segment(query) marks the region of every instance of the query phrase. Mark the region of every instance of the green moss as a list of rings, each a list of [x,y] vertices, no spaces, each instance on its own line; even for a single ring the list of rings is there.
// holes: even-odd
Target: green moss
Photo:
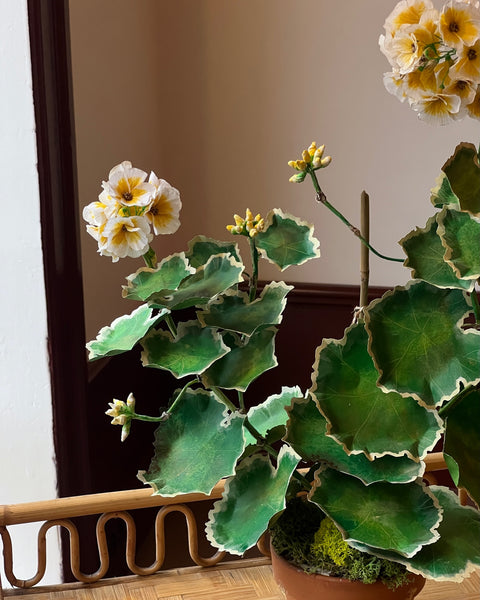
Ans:
[[[393,590],[407,582],[409,574],[403,565],[375,557],[350,547],[344,540],[336,525],[316,505],[305,500],[298,498],[289,502],[286,509],[271,528],[272,544],[278,554],[308,572],[321,573],[353,580],[359,580],[366,584],[380,581]]]
[[[325,515],[316,505],[300,498],[296,498],[288,502],[285,510],[270,529],[272,543],[276,551],[280,556],[284,556],[287,560],[308,570],[308,565],[310,558],[310,550],[314,537],[316,531],[319,527]]]
[[[336,565],[340,567],[345,566],[348,560],[352,557],[353,551],[344,541],[340,532],[331,519],[324,518],[320,524],[320,526],[315,533],[313,542],[311,545],[311,552],[316,560],[329,559]]]

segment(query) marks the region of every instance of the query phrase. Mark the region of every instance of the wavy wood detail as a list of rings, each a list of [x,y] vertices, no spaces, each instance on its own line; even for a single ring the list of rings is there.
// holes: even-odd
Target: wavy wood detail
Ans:
[[[168,505],[159,509],[155,521],[155,537],[156,557],[154,562],[148,567],[142,567],[136,564],[136,525],[131,515],[125,511],[120,511],[104,513],[98,517],[96,528],[97,550],[100,564],[98,569],[92,574],[83,573],[80,568],[80,539],[77,527],[69,519],[58,519],[46,521],[40,528],[37,537],[37,570],[34,576],[28,579],[19,579],[15,576],[13,566],[13,552],[10,534],[5,526],[0,526],[0,533],[3,542],[4,564],[5,575],[12,586],[20,588],[30,588],[38,584],[45,575],[47,561],[46,552],[46,533],[53,527],[59,526],[64,528],[68,531],[70,540],[70,566],[75,580],[84,583],[94,583],[106,576],[110,563],[105,524],[112,519],[120,519],[125,522],[127,534],[125,556],[128,567],[131,573],[144,576],[153,574],[161,569],[165,558],[166,544],[164,522],[166,516],[172,512],[178,512],[183,514],[187,523],[189,555],[197,566],[208,567],[214,566],[225,557],[226,552],[216,552],[212,557],[201,557],[198,551],[198,537],[197,524],[192,510],[184,505]]]

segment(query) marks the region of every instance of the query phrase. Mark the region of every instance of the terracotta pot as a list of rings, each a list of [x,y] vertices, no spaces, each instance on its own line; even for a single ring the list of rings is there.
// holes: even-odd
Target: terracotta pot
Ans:
[[[422,576],[411,574],[411,579],[407,584],[394,590],[389,589],[381,582],[367,584],[334,577],[306,573],[277,555],[272,548],[272,567],[275,580],[284,592],[287,600],[349,600],[411,600],[420,593],[425,584],[425,580]]]

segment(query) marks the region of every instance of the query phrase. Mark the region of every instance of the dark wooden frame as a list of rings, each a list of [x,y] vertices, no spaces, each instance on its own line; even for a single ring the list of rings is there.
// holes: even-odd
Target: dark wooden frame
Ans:
[[[67,0],[28,0],[28,13],[36,126],[42,237],[48,324],[48,344],[51,376],[55,449],[57,466],[58,494],[64,496],[85,493],[89,488],[87,416],[86,403],[86,367],[84,347],[85,336],[84,329],[82,277],[78,229],[78,204],[76,178],[76,158],[74,129]]]

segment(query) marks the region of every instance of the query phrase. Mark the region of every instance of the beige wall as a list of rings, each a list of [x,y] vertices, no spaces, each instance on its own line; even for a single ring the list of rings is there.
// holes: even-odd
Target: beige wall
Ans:
[[[372,205],[371,241],[381,252],[402,257],[397,241],[414,225],[423,225],[430,211],[429,191],[444,161],[461,139],[478,142],[480,127],[473,120],[439,129],[420,123],[414,114],[383,89],[382,74],[389,68],[376,43],[385,18],[395,4],[394,0],[345,0],[338,2],[319,0],[172,0],[70,0],[80,193],[82,206],[95,199],[111,166],[125,159],[146,170],[152,169],[182,191],[182,227],[175,236],[154,241],[158,254],[184,249],[187,240],[198,232],[222,238],[233,213],[250,209],[263,213],[275,205],[314,222],[321,242],[322,259],[283,274],[286,280],[331,283],[356,283],[358,279],[358,242],[333,216],[315,204],[310,186],[289,184],[290,168],[285,164],[313,140],[326,144],[334,162],[322,175],[323,186],[330,200],[357,224],[361,189],[369,191]],[[130,308],[120,297],[122,278],[142,264],[129,258],[112,266],[110,259],[97,256],[95,242],[86,236],[82,241],[88,338],[94,336],[98,328]],[[403,283],[409,275],[403,267],[371,258],[372,285]],[[276,270],[267,267],[263,277],[280,278]]]

